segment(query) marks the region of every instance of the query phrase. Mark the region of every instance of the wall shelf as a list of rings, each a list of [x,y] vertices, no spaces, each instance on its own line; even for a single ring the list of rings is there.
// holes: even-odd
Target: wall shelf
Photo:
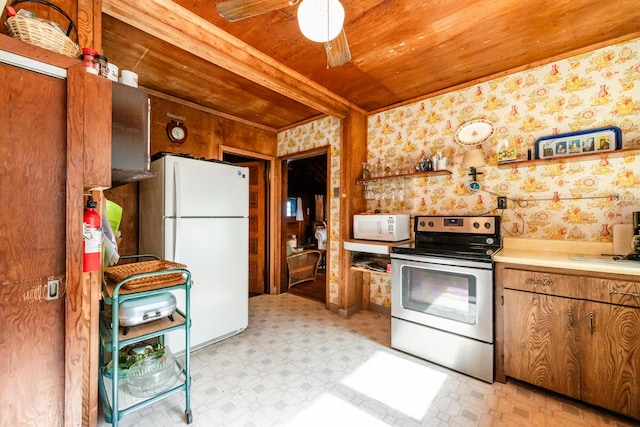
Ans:
[[[624,149],[612,151],[588,153],[578,155],[561,157],[557,157],[544,159],[521,160],[499,163],[497,166],[501,168],[523,166],[530,166],[554,163],[559,161],[572,162],[587,160],[593,160],[598,156],[602,158],[617,158],[640,152],[640,149],[636,148],[632,148],[630,149]]]
[[[411,179],[415,178],[437,176],[446,175],[450,175],[453,173],[448,170],[435,170],[437,171],[420,172],[416,172],[377,177],[366,179],[359,179],[356,181],[356,185],[365,185],[366,183],[373,182],[388,180],[399,179],[397,178],[406,179]]]
[[[366,273],[377,274],[389,276],[391,276],[391,273],[384,271],[379,271],[361,267],[357,267],[351,266],[351,270],[354,271]]]

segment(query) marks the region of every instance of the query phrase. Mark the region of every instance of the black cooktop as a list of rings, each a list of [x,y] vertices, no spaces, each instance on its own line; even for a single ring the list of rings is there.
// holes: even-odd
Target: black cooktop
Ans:
[[[421,256],[442,257],[459,259],[478,260],[484,260],[491,261],[494,253],[500,249],[500,244],[490,248],[485,246],[483,247],[460,247],[444,244],[427,246],[416,244],[416,242],[406,244],[392,247],[392,253],[397,254],[416,255]]]
[[[442,257],[460,259],[492,261],[493,255],[501,248],[500,227],[500,216],[416,216],[414,222],[415,242],[392,247],[392,253],[436,257]]]

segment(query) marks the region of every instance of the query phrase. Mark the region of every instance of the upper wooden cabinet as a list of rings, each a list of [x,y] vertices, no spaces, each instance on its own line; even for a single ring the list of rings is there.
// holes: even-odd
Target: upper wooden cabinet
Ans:
[[[498,269],[498,288],[504,288],[503,321],[504,374],[611,410],[636,419],[640,419],[640,331],[640,281],[618,280],[508,268]]]
[[[81,133],[81,139],[83,143],[83,184],[85,188],[99,188],[103,189],[111,187],[111,178],[112,152],[111,148],[112,136],[112,82],[107,79],[85,73],[77,68],[72,68],[69,73],[83,73],[77,77],[82,85],[68,85],[69,114],[76,114],[80,116],[73,122],[80,128],[76,130]],[[83,107],[78,109],[71,107],[77,104]]]

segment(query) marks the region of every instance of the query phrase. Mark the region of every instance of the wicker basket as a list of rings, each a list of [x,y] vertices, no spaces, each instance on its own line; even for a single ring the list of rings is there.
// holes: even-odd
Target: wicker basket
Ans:
[[[115,284],[120,282],[136,274],[160,272],[175,269],[187,269],[186,265],[164,260],[153,260],[127,264],[124,264],[106,268],[104,274],[107,280]],[[185,279],[183,274],[179,272],[170,273],[138,278],[125,282],[121,287],[130,290],[153,286],[163,283],[178,283]]]
[[[43,0],[17,0],[12,3],[12,6],[28,1],[45,5],[52,8],[62,14],[69,22],[69,26],[66,35],[58,29],[46,22],[36,19],[17,15],[8,18],[5,24],[10,36],[19,40],[74,58],[79,58],[80,51],[77,45],[69,36],[71,30],[75,30],[77,38],[77,30],[71,18],[61,9],[57,6]]]

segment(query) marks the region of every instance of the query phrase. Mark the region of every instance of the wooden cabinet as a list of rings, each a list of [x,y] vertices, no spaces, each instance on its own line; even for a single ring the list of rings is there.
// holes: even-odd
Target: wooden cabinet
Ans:
[[[640,322],[640,282],[506,268],[499,271],[498,278],[503,288],[503,367],[505,375],[636,418],[640,419]]]
[[[580,374],[578,344],[572,322],[573,313],[572,300],[564,298],[534,293],[505,289],[504,299],[505,318],[510,319],[505,325],[504,369],[508,376],[563,394],[576,398],[580,398]]]
[[[611,298],[621,305],[592,301],[583,301],[581,308],[582,321],[579,326],[579,332],[581,339],[581,400],[636,418],[640,420],[640,307],[640,282],[586,278],[585,283],[593,297],[599,295],[607,299]],[[629,292],[619,289],[636,289]]]
[[[10,244],[0,251],[0,261],[6,272],[0,291],[0,314],[5,324],[3,350],[2,365],[8,367],[0,377],[0,381],[4,386],[0,396],[5,408],[1,418],[8,425],[21,425],[27,420],[34,425],[96,425],[97,415],[98,326],[99,273],[82,273],[82,219],[85,189],[110,185],[110,81],[85,74],[82,62],[0,34],[0,101],[5,125],[1,132],[3,158],[9,159],[0,175],[3,189],[2,206],[11,206],[0,215],[0,232]],[[50,298],[47,294],[49,280],[58,280],[61,286],[58,297]],[[32,351],[44,348],[48,351]]]

